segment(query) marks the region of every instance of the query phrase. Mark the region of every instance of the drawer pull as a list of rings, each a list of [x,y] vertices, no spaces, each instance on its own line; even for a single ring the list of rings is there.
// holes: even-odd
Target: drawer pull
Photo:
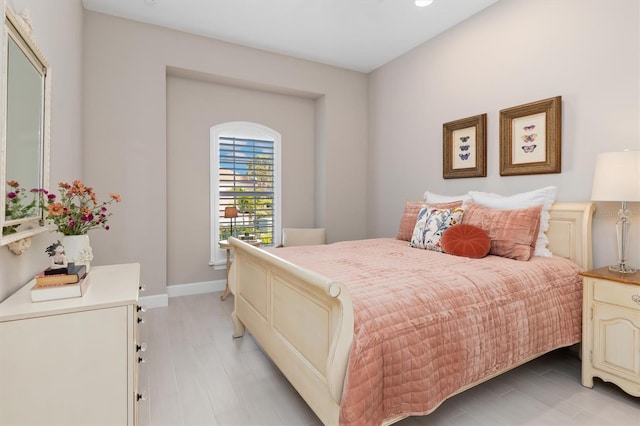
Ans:
[[[141,400],[146,401],[147,398],[145,393],[136,393],[136,401],[140,401]]]
[[[136,348],[136,352],[141,352],[139,351],[145,352],[147,348],[147,347],[146,343],[143,343],[139,345],[137,343]]]
[[[140,357],[138,357],[138,363],[144,363],[146,362],[144,358]]]
[[[143,313],[147,311],[147,309],[146,305],[137,305],[136,310],[138,312],[143,312]]]
[[[142,317],[138,317],[137,320],[138,323],[141,324],[139,323],[144,323],[144,321]]]
[[[633,301],[639,304],[640,304],[640,295],[633,295],[631,298]]]
[[[145,292],[146,290],[146,288],[142,285],[139,286],[139,291],[141,292]]]

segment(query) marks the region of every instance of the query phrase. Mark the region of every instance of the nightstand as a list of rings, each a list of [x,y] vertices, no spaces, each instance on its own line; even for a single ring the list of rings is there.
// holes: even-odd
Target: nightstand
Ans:
[[[219,243],[219,247],[226,250],[226,284],[224,294],[220,298],[223,302],[227,298],[230,293],[230,290],[228,280],[231,263],[230,254],[233,247],[227,240],[220,240]],[[261,240],[245,240],[243,241],[254,246],[259,247],[261,243]]]
[[[640,396],[640,273],[622,274],[610,271],[605,267],[599,269],[583,272],[583,312],[582,361],[582,384],[587,387],[593,387],[593,378],[597,377],[615,384],[631,395]]]

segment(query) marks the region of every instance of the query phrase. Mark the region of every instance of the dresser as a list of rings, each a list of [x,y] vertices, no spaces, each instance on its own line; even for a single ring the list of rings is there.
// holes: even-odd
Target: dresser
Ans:
[[[582,385],[593,388],[593,378],[598,377],[606,381],[614,383],[631,395],[640,396],[640,273],[630,274],[622,274],[610,271],[605,267],[583,273],[583,334]]]
[[[141,396],[137,388],[138,364],[143,361],[142,351],[143,344],[137,341],[138,323],[142,321],[138,299],[140,268],[139,263],[91,267],[89,285],[83,297],[41,302],[31,302],[30,289],[35,283],[30,282],[0,304],[0,425],[41,425],[45,424],[84,425],[100,424],[109,425],[137,425],[137,401]]]

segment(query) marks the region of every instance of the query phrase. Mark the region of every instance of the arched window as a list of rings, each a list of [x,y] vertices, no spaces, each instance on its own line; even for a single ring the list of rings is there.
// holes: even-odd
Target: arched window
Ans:
[[[211,181],[211,261],[215,264],[222,264],[225,260],[225,252],[218,246],[219,241],[227,239],[231,235],[241,238],[261,240],[262,245],[269,246],[279,243],[281,223],[280,204],[281,187],[280,180],[280,147],[281,137],[279,133],[263,125],[249,122],[230,122],[215,126],[210,129]]]

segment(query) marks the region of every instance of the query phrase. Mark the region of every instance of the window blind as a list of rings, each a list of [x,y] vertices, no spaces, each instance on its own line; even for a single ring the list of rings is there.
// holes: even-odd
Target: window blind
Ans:
[[[219,200],[220,234],[228,236],[231,232],[231,220],[224,217],[225,207],[233,206],[237,207],[238,217],[233,222],[233,236],[252,235],[261,240],[263,245],[269,245],[273,243],[274,206],[274,140],[252,139],[220,136],[219,141]]]

